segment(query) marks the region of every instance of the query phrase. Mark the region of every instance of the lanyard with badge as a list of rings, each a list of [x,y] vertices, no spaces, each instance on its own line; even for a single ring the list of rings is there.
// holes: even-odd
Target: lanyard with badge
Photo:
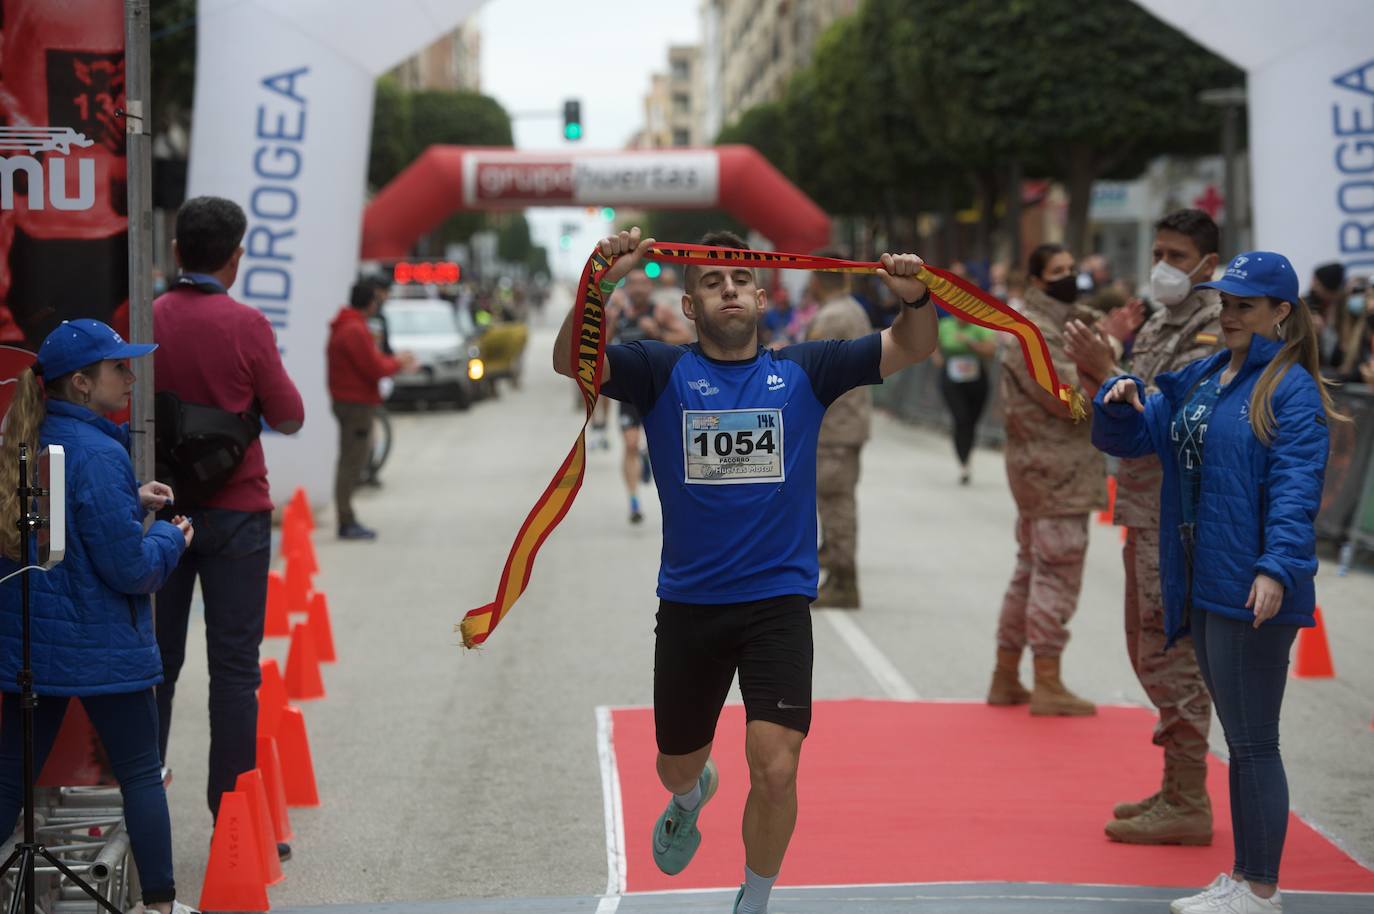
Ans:
[[[584,423],[575,443],[520,527],[503,568],[494,601],[469,611],[456,627],[466,648],[483,644],[526,589],[538,550],[570,509],[584,478],[586,452],[585,432],[599,397],[605,346],[605,296],[600,283],[613,262],[595,250],[584,267],[579,284],[580,304],[574,319],[570,357],[585,404]],[[780,410],[684,412],[684,455],[690,480],[719,484],[764,481],[763,473],[781,481],[783,471]],[[1008,305],[952,273],[926,265],[915,275],[946,310],[973,324],[1013,334],[1019,342],[1032,380],[1065,403],[1075,420],[1087,415],[1082,394],[1060,382],[1040,329]],[[882,264],[806,255],[745,250],[690,244],[655,244],[645,256],[652,262],[685,265],[815,270],[874,274]]]

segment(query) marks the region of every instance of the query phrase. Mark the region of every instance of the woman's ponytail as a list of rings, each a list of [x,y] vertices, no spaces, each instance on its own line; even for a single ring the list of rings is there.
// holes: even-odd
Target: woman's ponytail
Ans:
[[[1273,394],[1279,382],[1291,366],[1302,365],[1317,383],[1326,416],[1331,421],[1351,421],[1336,410],[1329,388],[1334,385],[1321,376],[1317,331],[1309,309],[1303,302],[1293,306],[1285,322],[1287,326],[1280,332],[1285,344],[1262,373],[1252,392],[1249,411],[1252,430],[1261,443],[1267,447],[1272,443],[1277,423],[1272,404]]]
[[[0,431],[4,439],[0,446],[0,554],[17,561],[21,559],[21,540],[17,524],[20,512],[20,506],[17,494],[19,470],[18,456],[20,442],[28,444],[31,458],[37,458],[38,430],[46,415],[45,397],[42,385],[32,369],[27,369],[18,376],[14,397]]]

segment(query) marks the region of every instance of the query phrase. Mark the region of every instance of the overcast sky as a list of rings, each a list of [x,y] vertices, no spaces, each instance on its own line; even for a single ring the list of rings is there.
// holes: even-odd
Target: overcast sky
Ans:
[[[588,4],[567,0],[487,0],[481,11],[481,90],[501,103],[512,116],[517,148],[543,150],[572,146],[603,149],[623,148],[631,135],[643,125],[643,101],[653,72],[666,72],[668,45],[697,43],[700,33],[699,0],[627,4]],[[604,224],[586,219],[583,210],[531,209],[528,213],[537,243],[548,246],[552,261],[561,272],[577,272]],[[580,99],[585,133],[579,145],[562,139],[562,103],[568,98]],[[557,250],[560,224],[574,221],[582,227],[569,253]],[[525,112],[549,112],[549,117],[524,117]]]

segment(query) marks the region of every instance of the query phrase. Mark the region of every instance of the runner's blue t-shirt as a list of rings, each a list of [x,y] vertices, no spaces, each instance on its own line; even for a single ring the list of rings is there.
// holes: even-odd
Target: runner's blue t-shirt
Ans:
[[[816,597],[818,575],[816,509],[816,446],[825,409],[842,394],[857,386],[880,383],[881,337],[877,332],[858,339],[813,341],[758,353],[746,361],[724,362],[705,357],[698,344],[674,346],[650,340],[606,347],[612,376],[601,392],[634,405],[642,415],[653,472],[663,510],[664,524],[658,596],[671,601],[704,604],[736,603],[794,594]]]

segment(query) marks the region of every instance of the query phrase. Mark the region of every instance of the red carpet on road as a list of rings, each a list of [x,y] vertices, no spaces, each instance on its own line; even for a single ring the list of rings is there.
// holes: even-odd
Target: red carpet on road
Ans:
[[[1217,827],[1211,848],[1125,846],[1108,841],[1102,829],[1114,803],[1147,795],[1159,784],[1160,750],[1150,744],[1154,713],[1141,708],[1103,707],[1095,718],[1063,719],[1030,718],[1025,708],[992,708],[980,703],[937,703],[850,700],[817,702],[812,731],[803,750],[799,783],[800,817],[779,885],[961,882],[1033,882],[1190,887],[1204,885],[1233,864],[1226,765],[1213,757],[1209,779]],[[743,752],[744,708],[732,705],[724,709],[713,754],[721,774],[721,788],[699,821],[704,840],[694,862],[679,877],[664,876],[649,855],[651,830],[668,797],[656,778],[652,710],[630,709],[613,711],[613,745],[622,791],[628,891],[728,887],[741,882],[744,862],[739,826],[749,782]],[[1291,816],[1280,881],[1284,889],[1353,892],[1374,892],[1374,875],[1298,818]]]

